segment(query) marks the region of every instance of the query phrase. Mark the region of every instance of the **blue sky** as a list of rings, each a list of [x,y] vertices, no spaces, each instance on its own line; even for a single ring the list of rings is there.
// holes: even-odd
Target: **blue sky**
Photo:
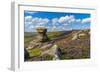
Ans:
[[[65,31],[70,30],[74,29],[72,30],[79,29],[89,29],[90,27],[90,20],[91,22],[90,18],[90,14],[82,13],[71,13],[57,12],[46,12],[32,11],[24,11],[24,22],[25,32],[35,32],[37,27],[45,27],[49,30],[47,31]]]

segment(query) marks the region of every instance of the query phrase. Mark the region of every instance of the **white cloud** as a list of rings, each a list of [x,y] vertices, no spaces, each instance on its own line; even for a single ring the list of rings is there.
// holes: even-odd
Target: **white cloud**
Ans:
[[[26,16],[25,18],[25,22],[29,22],[32,21],[32,16]]]
[[[32,18],[32,16],[29,16],[25,17],[25,25],[31,24],[29,25],[37,25],[38,27],[38,25],[42,26],[47,24],[49,21],[50,20],[46,18],[42,19],[44,18],[39,18],[35,17],[37,18]]]
[[[73,15],[68,16],[67,14],[66,16],[62,17],[60,17],[59,22],[60,23],[62,23],[74,20],[75,19]]]
[[[54,18],[50,21],[52,21],[52,24],[54,24],[58,23],[58,18]]]
[[[45,18],[33,18],[32,22],[34,26],[35,25],[40,26],[45,26],[47,23],[48,25],[49,19]]]
[[[27,28],[32,29],[36,27],[34,26],[32,26],[32,25]]]
[[[39,18],[37,17],[33,18],[32,16],[26,16],[25,19],[25,29],[31,30],[36,28],[37,27],[41,27],[47,25],[49,21],[49,19],[45,18]]]
[[[26,16],[25,19],[25,23],[24,21],[25,25],[25,29],[29,29],[28,28],[32,23],[32,16]]]
[[[72,24],[78,25],[78,24],[84,24],[90,22],[90,18],[84,18],[84,19],[76,19],[74,15],[70,15],[69,17],[67,14],[66,16],[63,16],[59,18],[52,18],[52,19],[48,19],[48,18],[38,18],[38,17],[33,18],[32,16],[27,16],[25,17],[25,29],[29,29],[29,30],[32,30],[38,27],[45,27],[48,28],[48,30],[61,30],[62,29],[63,30],[71,29],[66,27],[68,27],[68,25],[72,25]],[[67,29],[66,28],[67,28]],[[71,28],[72,29],[72,28]]]
[[[61,25],[66,25],[64,26],[68,25],[68,23],[65,23]]]
[[[78,19],[76,19],[74,15],[69,15],[71,16],[65,15],[67,16],[60,17],[58,20],[59,23],[63,25],[78,24],[83,24],[88,23],[92,20],[90,18]]]
[[[66,25],[70,24],[74,22],[76,22],[76,20],[74,16],[75,15],[69,15],[71,16],[65,15],[67,16],[60,17],[58,21],[60,24],[65,24],[63,25],[67,24]]]
[[[88,23],[92,20],[90,18],[86,18],[82,20],[82,23]]]
[[[59,18],[58,22],[60,23],[64,23],[68,21],[69,20],[69,16],[65,15],[67,16],[61,17]]]
[[[76,19],[76,22],[81,22],[81,19]]]

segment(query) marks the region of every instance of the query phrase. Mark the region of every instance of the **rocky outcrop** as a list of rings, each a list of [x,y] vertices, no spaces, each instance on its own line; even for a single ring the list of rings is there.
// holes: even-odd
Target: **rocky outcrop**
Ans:
[[[36,29],[38,33],[38,36],[37,36],[40,42],[44,42],[48,41],[48,37],[46,33],[47,31],[47,29],[42,27],[39,27]]]
[[[76,32],[72,35],[72,39],[70,40],[75,40],[80,38],[78,37],[83,37],[87,34],[85,32],[79,31],[80,32]]]
[[[38,35],[37,35],[35,40],[33,40],[30,42],[28,47],[26,48],[28,49],[37,48],[41,48],[47,41],[48,43],[48,37],[46,33],[47,31],[47,29],[42,27],[39,27],[35,30],[37,30]]]
[[[29,58],[29,54],[27,50],[25,48],[24,51],[24,60],[27,60]]]
[[[29,45],[25,50],[25,57],[29,56],[28,55],[28,54],[27,50],[36,49],[38,48],[39,49],[42,51],[40,57],[36,58],[38,57],[33,57],[32,60],[35,60],[33,59],[38,60],[47,60],[45,59],[49,60],[50,59],[55,60],[59,60],[60,58],[60,54],[61,52],[59,46],[58,48],[58,44],[57,46],[53,41],[49,41],[48,38],[47,33],[46,35],[47,29],[46,28],[42,28],[40,27],[36,29],[38,34],[37,37],[37,39],[33,40],[29,43]]]
[[[53,45],[51,45],[53,46],[46,51],[42,53],[42,55],[47,54],[51,55],[52,56],[53,56],[52,60],[59,60],[61,55],[61,51],[59,47],[55,44]]]
[[[37,29],[38,35],[36,39],[32,40],[27,48],[28,49],[38,49],[42,52],[41,53],[38,57],[36,56],[32,57],[31,60],[33,61],[37,61],[52,60],[57,60],[61,59],[59,60],[72,59],[79,59],[90,58],[90,36],[87,31],[78,30],[72,31],[70,32],[72,33],[62,35],[62,36],[55,38],[52,40],[48,40],[48,37],[46,33],[47,30],[45,28],[39,29],[41,28]]]

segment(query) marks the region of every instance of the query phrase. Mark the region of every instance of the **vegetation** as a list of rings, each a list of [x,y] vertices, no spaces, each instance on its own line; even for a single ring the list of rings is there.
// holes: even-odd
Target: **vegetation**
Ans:
[[[35,33],[31,32],[24,32],[24,47],[26,48],[32,40],[36,39],[36,35],[38,35],[34,32]]]
[[[65,32],[48,32],[47,35],[48,33],[48,37],[51,41],[52,40],[58,36],[64,33]]]
[[[89,29],[87,30],[74,30],[68,33],[67,32],[67,31],[51,32],[49,32],[47,33],[49,40],[48,42],[53,41],[51,40],[56,41],[53,43],[57,45],[58,46],[59,46],[60,49],[62,53],[61,52],[60,58],[61,60],[70,59],[85,59],[90,58],[90,33],[89,35],[90,30]],[[29,60],[33,61],[36,60],[42,61],[43,59],[43,61],[46,60],[52,60],[53,58],[53,56],[48,54],[45,54],[41,55],[42,53],[48,50],[49,49],[47,49],[43,51],[42,52],[40,48],[31,48],[33,49],[29,49],[28,51],[30,58]],[[25,46],[23,47],[27,47],[31,41],[36,39],[36,33],[32,34],[34,33],[25,33],[24,38],[24,44]],[[77,36],[77,38],[73,40],[71,39],[75,36],[74,34],[78,35]],[[79,34],[76,34],[77,33]]]
[[[45,55],[41,55],[43,56],[41,57],[43,61],[46,60],[52,60],[53,58],[53,56],[48,54],[43,54]]]
[[[41,55],[41,50],[38,48],[33,48],[35,49],[30,49],[28,50],[29,56],[30,57],[37,57]]]

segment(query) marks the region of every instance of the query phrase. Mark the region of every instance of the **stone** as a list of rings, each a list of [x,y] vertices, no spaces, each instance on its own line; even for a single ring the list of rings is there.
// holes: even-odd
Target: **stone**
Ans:
[[[41,48],[43,45],[44,44],[47,42],[48,42],[48,37],[46,33],[47,31],[47,29],[43,27],[39,27],[37,28],[36,28],[38,35],[37,34],[36,39],[32,40],[29,44],[29,46],[25,49],[32,49],[37,48]]]
[[[47,31],[47,29],[43,27],[40,27],[36,28],[36,29],[38,33],[37,40],[38,38],[40,42],[44,42],[48,41],[48,37],[46,33]]]

